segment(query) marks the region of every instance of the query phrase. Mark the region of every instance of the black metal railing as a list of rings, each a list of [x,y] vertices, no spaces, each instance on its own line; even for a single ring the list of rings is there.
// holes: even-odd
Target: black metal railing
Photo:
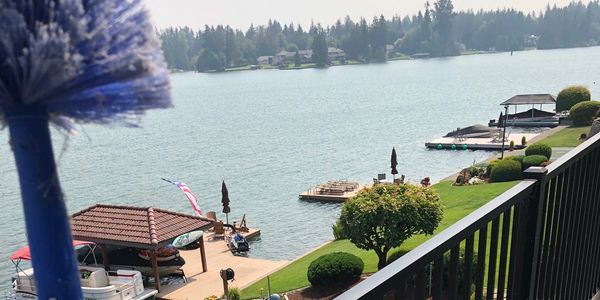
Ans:
[[[514,299],[590,299],[600,287],[600,135],[596,135],[545,168],[530,168],[524,172],[525,179],[509,190],[486,204],[338,297],[338,299]]]

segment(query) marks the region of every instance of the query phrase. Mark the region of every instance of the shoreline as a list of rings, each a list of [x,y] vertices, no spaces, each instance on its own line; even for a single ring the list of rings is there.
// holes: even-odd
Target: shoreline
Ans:
[[[196,73],[217,74],[233,72],[248,71],[273,70],[290,70],[313,69],[325,69],[329,67],[333,67],[353,65],[360,65],[379,64],[396,61],[424,60],[456,57],[465,56],[510,53],[517,53],[529,51],[547,51],[572,49],[587,48],[600,47],[600,46],[585,46],[581,47],[559,48],[544,49],[530,48],[512,51],[494,51],[472,50],[466,50],[457,55],[449,56],[424,57],[422,58],[409,56],[411,55],[400,54],[394,58],[390,58],[381,62],[365,62],[349,59],[347,64],[335,63],[327,67],[319,67],[312,63],[305,63],[298,67],[293,66],[281,69],[277,66],[269,65],[249,65],[229,68],[222,71],[216,71],[200,72],[193,70],[169,69],[170,74],[193,72]],[[262,68],[252,69],[252,66],[260,66]]]
[[[280,270],[284,269],[289,266],[293,263],[313,253],[317,250],[324,247],[329,244],[335,240],[329,239],[329,240],[293,259],[288,261],[288,262],[273,272],[272,272],[267,276],[270,276]],[[568,127],[567,125],[560,125],[560,126],[553,128],[547,130],[541,133],[534,138],[529,141],[528,144],[535,143],[548,137]],[[454,181],[461,171],[461,169],[455,173],[438,181],[432,182],[432,185],[435,184],[446,181]],[[498,153],[494,152],[487,158],[476,163],[483,163],[491,161],[498,158]],[[505,154],[506,157],[519,154],[521,152],[515,151],[510,152],[508,150]],[[250,284],[240,287],[242,290],[251,286],[251,285],[265,278],[261,278],[256,280]]]
[[[338,61],[326,67],[320,67],[313,63],[305,63],[297,67],[292,64],[286,68],[279,68],[278,66],[268,65],[253,65],[256,66],[260,66],[260,68],[252,69],[252,65],[228,68],[223,71],[214,71],[200,72],[193,70],[181,70],[171,69],[169,70],[171,74],[184,73],[190,72],[208,74],[220,74],[233,72],[248,71],[275,70],[285,71],[290,70],[315,69],[326,69],[330,67],[335,67],[355,65],[359,65],[382,64],[397,61],[402,61],[423,60],[444,58],[465,56],[493,54],[504,53],[508,53],[508,51],[484,51],[475,50],[471,51],[465,51],[453,56],[439,57],[431,57],[417,58],[402,54],[393,58],[390,58],[384,61],[378,62],[364,62],[357,60],[348,60],[347,63],[343,64]],[[535,49],[524,49],[516,52],[530,51]]]

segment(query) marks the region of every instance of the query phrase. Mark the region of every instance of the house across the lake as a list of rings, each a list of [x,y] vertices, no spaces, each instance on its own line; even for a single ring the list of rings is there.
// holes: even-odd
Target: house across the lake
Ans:
[[[257,58],[257,63],[260,65],[266,65],[271,64],[273,60],[273,56],[261,56]]]

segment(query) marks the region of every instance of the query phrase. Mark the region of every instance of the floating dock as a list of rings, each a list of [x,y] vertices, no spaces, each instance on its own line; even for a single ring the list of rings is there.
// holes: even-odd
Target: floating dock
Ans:
[[[304,192],[299,194],[299,199],[304,200],[320,201],[335,202],[344,202],[355,195],[362,190],[368,186],[353,182],[341,181],[329,181],[328,183],[319,185]]]
[[[440,138],[429,142],[424,145],[428,148],[442,150],[442,149],[461,150],[477,150],[502,151],[502,142],[495,140],[492,138],[466,138],[460,139],[452,137]],[[522,138],[525,137],[526,141],[530,141],[540,134],[534,133],[512,133],[507,137],[504,144],[505,150],[508,150],[511,141],[514,141],[514,149],[517,150],[525,148],[526,146],[521,145]]]

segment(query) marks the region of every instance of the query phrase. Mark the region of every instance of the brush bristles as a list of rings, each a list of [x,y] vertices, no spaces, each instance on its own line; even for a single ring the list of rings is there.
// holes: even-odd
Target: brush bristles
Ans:
[[[11,109],[33,106],[43,106],[56,126],[67,129],[68,123],[65,118],[80,122],[106,123],[116,121],[133,122],[147,109],[170,107],[171,103],[168,75],[160,47],[146,10],[142,6],[140,0],[118,1],[90,0],[0,0],[0,118]]]

